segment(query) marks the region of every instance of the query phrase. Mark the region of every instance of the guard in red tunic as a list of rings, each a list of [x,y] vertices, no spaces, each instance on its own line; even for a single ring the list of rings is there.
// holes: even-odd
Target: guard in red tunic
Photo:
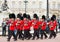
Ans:
[[[24,26],[23,24],[24,35],[24,39],[29,39],[29,32],[30,28],[29,21],[27,18],[27,15],[25,13],[23,16],[24,20],[23,18],[23,22]]]
[[[15,22],[16,22],[16,26],[17,32],[16,36],[19,38],[20,30],[20,19],[18,17]]]
[[[22,39],[22,34],[23,36],[22,32],[23,28],[23,21],[21,19],[17,18],[16,27],[17,31],[17,35],[16,36],[20,39]]]
[[[27,18],[24,18],[23,22],[24,20],[24,27],[23,25],[24,33],[24,38],[26,39],[28,36],[28,32],[29,28]]]
[[[19,13],[18,15],[17,13],[17,18],[15,22],[16,22],[16,26],[17,32],[16,37],[18,37],[20,39],[24,38],[23,37],[23,32],[22,34],[23,26],[23,19],[22,21],[23,18],[21,13]]]
[[[27,31],[28,25],[27,16],[25,12],[23,15],[23,28],[24,34],[23,32],[24,36],[23,38],[25,38],[23,40],[27,38]]]
[[[34,32],[32,40],[34,40],[37,35],[37,39],[39,39],[39,29],[38,31],[39,27],[39,21],[37,17],[37,14],[34,14],[32,22],[32,27],[33,25]]]
[[[9,14],[13,17],[10,17],[10,22],[9,31],[10,29],[8,36],[8,40],[9,42],[11,38],[13,35],[15,42],[17,39],[14,32],[15,28],[15,15],[13,14]]]
[[[52,15],[52,17],[53,17],[55,22],[57,22],[56,19],[56,15]],[[56,28],[56,34],[58,32],[57,29],[57,25]]]
[[[42,19],[40,22],[41,34],[41,39],[43,39],[43,35],[44,35],[46,40],[47,36],[45,32],[46,28],[45,16],[43,14]]]
[[[30,33],[30,29],[32,24],[31,20],[30,15],[27,15],[28,27],[29,25],[28,32],[28,41],[32,36]]]
[[[54,31],[57,25],[57,22],[53,19],[55,18],[51,17],[51,21],[47,24],[49,24],[50,31],[50,35],[49,38],[50,40],[53,36],[55,39],[56,35],[55,31]]]
[[[20,23],[20,33],[19,38],[23,40],[23,36],[24,36],[22,32],[23,30],[23,20],[21,20]]]

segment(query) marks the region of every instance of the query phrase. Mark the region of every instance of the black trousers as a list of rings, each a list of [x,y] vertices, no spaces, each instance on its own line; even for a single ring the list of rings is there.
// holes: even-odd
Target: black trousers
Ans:
[[[6,36],[6,27],[3,27],[2,30],[2,36]]]
[[[23,38],[23,35],[22,30],[17,30],[17,35],[15,36],[19,38],[19,39]]]
[[[45,30],[41,30],[41,39],[43,39],[43,34],[45,37],[46,39],[47,37],[47,36],[45,32]]]
[[[28,36],[28,30],[24,30],[24,38],[25,40]]]
[[[26,30],[25,34],[26,36],[26,38],[30,39],[32,36],[29,31],[31,30]]]
[[[24,39],[30,39],[32,36],[29,31],[31,30],[24,30]]]
[[[16,38],[17,36],[19,39],[20,30],[17,30]]]
[[[13,33],[15,32],[10,30],[8,36],[8,40],[9,42],[12,36],[14,37],[14,40],[17,40],[16,35]]]
[[[32,36],[30,32],[30,30],[28,30],[28,38],[29,40]]]
[[[51,39],[53,36],[55,39],[56,35],[56,34],[53,29],[52,31],[51,29],[49,38]]]
[[[20,39],[23,38],[23,34],[21,29],[20,32],[19,37]]]
[[[38,40],[39,36],[39,30],[37,29],[38,30],[34,30],[33,39],[35,39],[36,35]]]

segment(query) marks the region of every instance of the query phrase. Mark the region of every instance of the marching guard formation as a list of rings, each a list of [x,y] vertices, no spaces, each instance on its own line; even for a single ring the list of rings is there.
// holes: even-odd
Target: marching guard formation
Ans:
[[[32,38],[33,41],[37,36],[37,39],[42,38],[40,39],[46,38],[44,39],[49,38],[50,40],[53,36],[55,39],[56,35],[56,32],[53,30],[55,30],[57,25],[56,16],[54,15],[52,16],[49,22],[46,22],[46,18],[44,14],[40,20],[38,16],[36,15],[38,14],[34,14],[33,16],[33,19],[31,19],[30,15],[25,13],[24,13],[22,17],[22,14],[18,14],[17,17],[16,17],[14,13],[10,14],[9,15],[9,19],[7,23],[9,25],[8,28],[8,40],[9,42],[12,36],[15,38],[13,38],[15,42],[18,38],[19,39],[23,40],[26,39],[28,40]],[[46,32],[46,28],[48,25],[50,33],[48,34],[51,36],[48,37]],[[34,31],[34,33],[32,35],[30,32],[32,27]]]

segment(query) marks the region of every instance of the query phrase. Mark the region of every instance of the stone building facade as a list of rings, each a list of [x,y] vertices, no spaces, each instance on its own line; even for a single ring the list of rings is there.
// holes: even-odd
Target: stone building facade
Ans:
[[[18,13],[25,13],[25,2],[24,2],[25,0],[7,0],[7,4],[9,8],[7,11],[2,11],[1,7],[4,2],[4,0],[0,0],[0,11],[2,11],[0,14],[1,17],[0,17],[1,19],[0,19],[0,22],[2,22],[2,18],[5,18],[8,17],[8,15],[9,13],[15,13],[17,15]],[[27,14],[30,14],[32,18],[32,14],[37,13],[40,18],[42,15],[45,15],[46,16],[47,15],[47,0],[26,0],[28,2],[26,3],[26,12],[27,12]],[[49,0],[49,18],[54,14],[57,16],[58,19],[60,17],[60,0]],[[5,15],[3,16],[3,15]],[[4,16],[6,16],[4,17]]]

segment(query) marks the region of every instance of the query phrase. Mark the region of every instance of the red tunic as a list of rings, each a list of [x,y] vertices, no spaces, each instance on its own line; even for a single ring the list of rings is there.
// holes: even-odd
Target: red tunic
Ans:
[[[20,23],[20,30],[23,30],[23,20],[21,20]]]
[[[46,28],[46,22],[44,21],[45,22],[40,21],[39,24],[41,26],[41,30],[45,30]]]
[[[16,22],[16,26],[17,30],[23,30],[23,21],[21,20]]]
[[[37,20],[32,20],[32,24],[33,28],[37,30],[39,27],[39,21]]]
[[[12,22],[11,20],[10,27],[9,29],[12,31],[16,30],[15,29],[15,21]]]
[[[28,25],[29,21],[27,20],[23,20],[24,25],[23,28],[25,30],[29,30],[30,28],[29,23]]]
[[[30,31],[30,27],[32,26],[32,21],[30,19],[28,23],[29,29]]]
[[[57,24],[57,22],[55,21],[52,22],[51,20],[49,23],[49,26],[50,30],[54,30],[56,28]]]
[[[20,21],[16,21],[16,27],[18,31],[20,28]]]

